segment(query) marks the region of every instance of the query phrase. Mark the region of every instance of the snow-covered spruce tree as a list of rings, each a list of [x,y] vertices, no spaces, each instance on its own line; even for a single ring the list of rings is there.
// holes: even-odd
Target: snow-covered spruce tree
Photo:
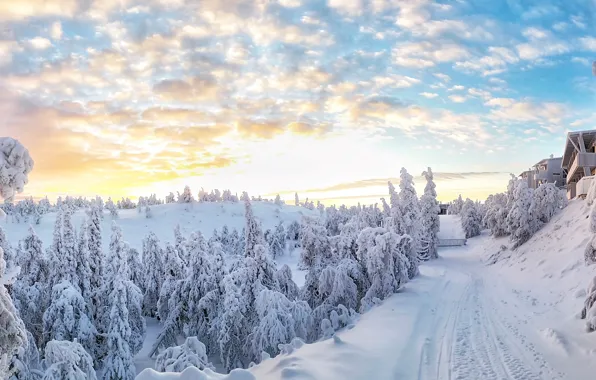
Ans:
[[[195,367],[201,370],[208,368],[215,371],[215,368],[208,359],[206,346],[195,336],[192,337],[188,337],[182,345],[168,348],[158,355],[155,364],[156,371],[161,372],[175,372],[179,373],[185,371],[183,370],[189,367]]]
[[[293,281],[292,276],[292,272],[290,268],[286,263],[281,268],[277,270],[276,274],[276,278],[280,286],[280,290],[288,299],[292,301],[297,299],[299,295],[299,288],[297,284]]]
[[[452,202],[448,208],[448,214],[453,215],[459,215],[464,204],[464,200],[462,198],[461,194],[460,194],[457,199]]]
[[[370,286],[361,302],[361,310],[366,311],[371,307],[379,300],[383,300],[397,291],[402,285],[408,281],[408,261],[409,259],[403,250],[402,240],[409,240],[410,236],[400,236],[389,230],[384,228],[365,228],[360,234],[358,240],[358,255],[359,259],[364,265]]]
[[[36,344],[35,339],[31,333],[27,331],[27,339],[25,343],[18,348],[17,352],[13,355],[8,371],[8,380],[30,380],[39,378],[41,373],[40,358],[39,359],[40,354]]]
[[[285,254],[286,246],[286,232],[282,221],[277,226],[274,233],[273,232],[270,246],[272,257],[276,258]]]
[[[262,352],[266,352],[272,357],[280,353],[280,345],[289,343],[297,337],[307,341],[307,336],[312,327],[312,311],[306,302],[302,301],[290,301],[282,293],[263,288],[257,296],[255,305],[259,322],[248,339],[250,343],[253,357],[260,358]]]
[[[145,216],[148,220],[149,219],[153,218],[153,213],[150,207],[151,206],[146,206],[145,209]]]
[[[44,342],[48,342],[52,340],[65,340],[72,341],[76,340],[83,345],[90,354],[94,354],[95,348],[95,339],[97,334],[97,330],[89,318],[89,309],[87,304],[76,287],[75,287],[67,281],[63,281],[54,286],[52,290],[51,302],[43,317],[43,330]]]
[[[533,193],[532,203],[530,209],[530,213],[533,217],[536,223],[535,230],[537,230],[544,224],[548,223],[551,219],[561,208],[565,207],[565,204],[561,204],[560,191],[553,183],[546,183],[540,185]]]
[[[111,198],[112,197],[109,197],[105,204],[105,209],[107,209],[109,211],[112,218],[113,219],[117,219],[119,215],[118,212],[117,208]]]
[[[41,239],[36,234],[33,228],[30,226],[28,235],[22,242],[20,252],[17,258],[17,264],[21,269],[21,274],[12,287],[15,305],[23,319],[26,329],[32,333],[37,344],[42,344],[43,324],[43,312],[48,306],[50,294],[47,283],[49,274],[46,260],[44,256]]]
[[[483,224],[490,230],[492,236],[497,237],[505,236],[508,234],[507,217],[508,212],[507,205],[507,196],[503,193],[499,193],[494,195],[490,195],[487,199],[486,204],[487,211],[483,220]]]
[[[580,318],[586,320],[586,329],[588,332],[592,332],[596,330],[596,276],[591,281],[588,287],[587,292],[587,296],[585,301],[584,306],[579,315]]]
[[[299,197],[296,191],[295,196],[295,206],[300,206]]]
[[[301,245],[302,249],[300,265],[305,269],[312,267],[318,258],[324,261],[330,260],[331,256],[331,248],[326,229],[319,219],[304,216],[302,220],[300,235]]]
[[[47,368],[42,380],[97,380],[96,373],[93,367],[93,360],[89,354],[79,342],[74,342],[63,340],[52,340],[46,345],[44,359],[44,363]]]
[[[422,217],[422,231],[423,235],[422,240],[421,249],[419,253],[419,258],[423,260],[435,259],[438,258],[438,234],[440,227],[439,210],[440,212],[439,204],[437,200],[436,186],[434,182],[434,177],[430,167],[422,174],[426,179],[427,183],[423,194],[420,200],[420,205]]]
[[[175,288],[177,281],[184,277],[183,264],[178,255],[174,247],[167,241],[164,253],[163,261],[164,265],[164,279],[161,287],[157,304],[157,315],[160,320],[165,321],[169,314],[169,307],[168,305]]]
[[[534,223],[532,219],[532,215],[529,210],[532,202],[532,190],[528,188],[526,181],[518,181],[514,191],[510,209],[507,218],[507,223],[510,234],[511,241],[513,242],[513,248],[517,248],[531,238],[533,231],[533,227]]]
[[[244,193],[243,197],[245,205],[245,232],[244,239],[245,237],[244,255],[248,257],[255,257],[255,245],[262,245],[266,244],[264,238],[262,229],[260,223],[256,219],[254,215],[250,199],[249,200],[248,194]]]
[[[91,271],[90,284],[93,293],[91,303],[91,312],[92,310],[94,320],[98,318],[98,313],[103,297],[99,290],[103,287],[103,277],[104,267],[103,261],[104,257],[102,246],[101,211],[96,201],[91,206],[88,217],[88,226],[87,230],[88,236],[88,242],[89,262]]]
[[[210,322],[217,317],[216,313],[208,313],[201,303],[203,299],[209,293],[217,288],[216,276],[217,270],[224,270],[223,267],[215,268],[208,255],[208,247],[202,234],[198,232],[192,233],[187,243],[187,249],[190,259],[188,274],[185,278],[172,284],[171,293],[168,305],[168,314],[164,318],[164,326],[153,347],[151,354],[157,353],[160,348],[167,348],[176,345],[177,337],[183,329],[187,331],[189,335],[196,335],[204,337],[209,337]],[[205,339],[207,344],[211,346],[210,341]]]
[[[145,266],[145,272],[143,308],[143,313],[148,316],[153,317],[156,315],[157,309],[157,303],[159,298],[159,294],[163,281],[163,263],[162,261],[163,251],[160,246],[160,242],[156,235],[152,232],[147,235],[143,241],[143,262]]]
[[[5,232],[1,226],[0,227],[0,248],[2,248],[4,252],[3,257],[6,263],[7,267],[12,267],[14,263],[13,263],[15,259],[12,247],[6,236]]]
[[[173,203],[175,202],[175,195],[171,192],[166,196],[165,201],[166,204]]]
[[[464,203],[460,213],[461,219],[462,228],[465,234],[465,238],[471,238],[480,235],[481,229],[481,217],[477,210],[476,205],[473,201],[468,198]]]
[[[62,222],[62,245],[61,249],[56,256],[57,260],[54,264],[53,270],[59,281],[67,281],[71,284],[78,287],[79,283],[79,279],[76,272],[77,266],[77,241],[75,231],[72,222],[72,212],[69,208],[65,208],[63,213]],[[82,289],[79,288],[79,293],[82,293]]]
[[[175,240],[174,247],[176,251],[179,258],[184,265],[189,265],[189,259],[187,256],[186,247],[185,249],[187,243],[185,238],[181,230],[180,224],[177,224],[174,230],[174,236]]]
[[[11,298],[5,286],[10,284],[12,280],[6,273],[6,264],[4,258],[3,248],[0,246],[0,344],[0,374],[4,374],[8,373],[8,368],[13,356],[21,346],[25,344],[27,340],[26,331],[23,322],[19,317]]]
[[[586,246],[584,253],[584,257],[586,265],[590,265],[596,263],[596,207],[593,202],[589,216],[589,228],[592,235],[589,241]]]
[[[103,379],[108,380],[132,380],[137,376],[133,359],[133,354],[129,345],[132,334],[131,328],[129,324],[129,318],[127,304],[127,293],[128,291],[121,273],[116,274],[112,293],[110,294],[111,306],[109,317],[109,324],[107,332],[107,345],[108,353],[104,363],[103,374]]]
[[[107,258],[104,276],[104,283],[101,293],[111,295],[103,302],[101,317],[97,323],[97,327],[102,334],[106,334],[109,340],[111,325],[114,319],[112,314],[114,310],[115,294],[116,290],[119,298],[124,297],[118,303],[123,302],[126,309],[126,324],[130,332],[123,336],[128,345],[128,349],[135,355],[141,348],[144,340],[146,327],[145,320],[142,315],[142,306],[143,296],[140,289],[129,279],[130,275],[128,263],[129,245],[122,240],[122,232],[119,226],[113,223],[109,254]],[[122,313],[118,318],[124,318]],[[100,347],[105,350],[105,346]],[[103,356],[104,352],[100,354]]]
[[[77,286],[79,287],[81,294],[89,305],[92,301],[93,291],[91,287],[91,281],[92,273],[90,265],[89,246],[87,227],[87,223],[83,219],[79,232],[75,261],[76,264],[75,273],[78,280]]]
[[[29,152],[19,141],[10,137],[0,137],[0,197],[11,201],[16,193],[20,193],[24,190],[24,186],[28,183],[28,174],[33,170],[34,162],[30,157]]]
[[[189,185],[185,186],[183,193],[178,195],[178,203],[192,203],[194,202],[194,198],[191,191],[190,187],[188,186]]]
[[[277,194],[274,202],[275,204],[276,205],[280,207],[283,205],[283,201],[281,199],[279,194]]]
[[[132,282],[143,292],[145,271],[143,262],[141,260],[141,256],[138,250],[134,248],[127,247],[127,264],[129,272],[129,277]]]

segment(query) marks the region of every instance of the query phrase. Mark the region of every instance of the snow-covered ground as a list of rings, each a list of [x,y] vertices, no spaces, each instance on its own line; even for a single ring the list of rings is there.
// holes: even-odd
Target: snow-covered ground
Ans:
[[[510,245],[507,238],[493,239],[484,232],[480,237],[470,239],[467,246],[442,249],[440,259],[421,265],[421,275],[406,285],[404,289],[361,317],[353,327],[337,333],[337,338],[298,347],[292,352],[267,360],[248,370],[238,370],[226,376],[190,369],[181,374],[157,374],[146,369],[138,379],[257,379],[262,380],[297,379],[484,379],[593,379],[596,372],[596,336],[584,332],[584,323],[575,317],[583,305],[584,289],[595,274],[594,267],[585,267],[583,260],[583,250],[588,238],[588,208],[582,200],[572,202],[529,241],[515,251],[503,248]],[[173,239],[173,228],[178,222],[186,233],[198,229],[209,236],[213,229],[225,225],[240,229],[244,221],[243,204],[200,204],[187,211],[178,204],[153,207],[154,219],[146,219],[134,210],[122,212],[118,223],[122,226],[126,240],[139,249],[141,240],[148,231],[154,231],[164,241]],[[288,206],[280,208],[271,203],[257,203],[253,209],[265,228],[271,228],[280,220],[289,222],[314,211]],[[145,348],[137,355],[136,362],[138,371],[153,364],[145,355],[159,329],[159,323],[149,319]],[[457,238],[463,236],[457,216],[441,216],[441,238]],[[51,241],[54,216],[50,213],[36,229],[46,245]],[[26,234],[26,224],[2,224],[13,244]],[[297,256],[287,256],[278,261],[278,265],[286,263],[295,271]],[[106,232],[111,221],[107,214],[103,226]],[[296,271],[294,277],[299,284],[303,279]],[[104,233],[106,247],[109,237]]]

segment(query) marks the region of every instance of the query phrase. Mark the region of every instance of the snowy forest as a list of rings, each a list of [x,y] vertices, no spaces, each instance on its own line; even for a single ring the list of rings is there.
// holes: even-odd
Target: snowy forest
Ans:
[[[352,324],[359,316],[377,305],[417,275],[420,261],[437,258],[439,208],[431,168],[424,173],[427,182],[423,195],[418,199],[411,174],[401,169],[399,190],[389,181],[389,202],[381,198],[382,206],[326,207],[307,200],[301,203],[296,193],[295,205],[311,210],[318,209],[319,215],[264,231],[254,214],[252,202],[264,201],[244,193],[239,197],[227,191],[198,192],[196,200],[189,186],[176,196],[171,193],[163,202],[154,196],[139,199],[136,205],[128,198],[117,202],[66,197],[53,204],[46,198],[36,202],[29,198],[16,203],[5,202],[3,209],[9,222],[30,222],[29,234],[14,247],[0,227],[0,267],[2,290],[0,319],[6,327],[0,331],[2,370],[12,379],[135,379],[136,371],[133,359],[142,347],[146,333],[146,317],[156,317],[163,327],[150,352],[158,371],[180,372],[188,367],[215,369],[210,359],[215,358],[223,369],[247,368],[294,345],[332,338],[336,331]],[[130,247],[118,224],[118,210],[136,208],[148,218],[152,217],[151,206],[174,202],[192,205],[197,202],[243,202],[245,224],[241,231],[226,226],[207,237],[198,231],[184,237],[179,226],[172,226],[172,241],[161,242],[153,232],[143,238],[141,252]],[[14,156],[17,149],[7,149],[0,174],[18,167],[22,176],[20,187],[9,172],[10,186],[2,189],[7,200],[26,183],[26,172]],[[298,249],[300,266],[307,273],[304,286],[300,287],[293,281],[291,269],[286,265],[277,268],[275,260]],[[45,247],[34,226],[50,211],[57,213],[51,244]],[[79,209],[85,210],[86,218],[80,226],[73,226],[72,215]],[[100,221],[111,217],[111,231],[102,230]],[[101,245],[103,234],[111,235],[108,248]],[[279,197],[272,201],[277,207],[284,207]],[[29,172],[34,164],[31,160],[27,166]]]

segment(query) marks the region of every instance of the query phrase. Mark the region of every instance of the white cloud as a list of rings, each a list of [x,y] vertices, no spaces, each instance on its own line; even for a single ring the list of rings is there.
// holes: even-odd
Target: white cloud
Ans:
[[[396,65],[408,67],[431,67],[438,63],[451,62],[463,59],[469,56],[469,52],[464,46],[454,43],[435,43],[428,41],[422,41],[420,42],[408,42],[395,46],[392,50],[393,61]]]
[[[447,97],[453,102],[458,103],[463,103],[468,99],[464,96],[458,95],[451,95]]]
[[[534,19],[538,19],[559,14],[560,12],[559,8],[553,5],[541,5],[532,7],[526,11],[522,14],[522,18],[527,20]]]
[[[541,44],[531,43],[526,43],[518,44],[516,48],[520,58],[524,60],[534,60],[539,58],[567,53],[567,52],[571,51],[571,47],[565,42],[561,41],[560,42],[554,41],[547,41]]]
[[[52,43],[47,39],[39,36],[34,38],[27,41],[28,45],[33,48],[39,50],[44,50],[52,46]]]
[[[507,107],[511,106],[514,102],[514,100],[510,98],[493,98],[485,103],[485,105],[493,107]]]
[[[436,93],[423,92],[419,94],[422,96],[430,99],[435,98],[439,95]]]
[[[571,21],[574,25],[580,29],[586,29],[586,25],[584,21],[584,18],[580,15],[575,15],[571,17]]]
[[[575,56],[571,58],[571,62],[583,64],[583,65],[590,66],[591,63],[590,62],[587,58],[583,57],[577,57]]]
[[[351,16],[355,16],[361,14],[363,10],[363,0],[328,0],[328,6],[336,10],[341,13],[345,13]]]
[[[59,40],[61,39],[63,34],[62,25],[59,21],[52,23],[52,25],[50,31],[50,36],[55,40]]]
[[[536,27],[528,27],[523,30],[522,33],[523,36],[531,40],[538,40],[548,38],[552,35],[551,34],[550,32],[544,29]]]
[[[492,95],[491,93],[485,90],[480,89],[476,88],[470,88],[469,90],[468,88],[468,93],[472,96],[478,97],[482,98],[486,100],[491,99]]]
[[[283,7],[293,8],[298,7],[302,5],[302,1],[300,0],[278,0],[280,5],[285,6]]]
[[[465,86],[461,85],[456,85],[452,86],[452,87],[447,90],[449,91],[461,91],[465,89]]]
[[[582,48],[590,51],[596,51],[596,38],[594,37],[583,37],[579,39],[580,44]]]
[[[564,22],[558,22],[553,25],[553,29],[559,32],[561,32],[567,29],[569,25],[568,23]]]
[[[378,76],[373,78],[372,80],[377,87],[381,87],[390,86],[397,88],[408,88],[412,86],[421,82],[419,79],[407,76],[397,75],[390,75],[386,76]]]
[[[434,73],[433,75],[438,78],[444,82],[449,82],[451,79],[449,75],[441,73]]]

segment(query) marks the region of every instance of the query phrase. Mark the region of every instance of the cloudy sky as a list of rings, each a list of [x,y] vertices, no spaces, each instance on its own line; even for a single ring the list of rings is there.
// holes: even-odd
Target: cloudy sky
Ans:
[[[24,0],[0,2],[0,134],[18,138],[28,147],[36,163],[27,191],[31,194],[136,195],[181,189],[184,184],[265,194],[297,190],[319,199],[356,201],[384,194],[384,181],[398,176],[402,165],[418,176],[428,165],[441,174],[437,180],[441,198],[450,199],[460,192],[477,199],[504,188],[510,171],[516,174],[545,156],[562,154],[565,131],[596,128],[595,85],[590,66],[596,54],[596,1],[462,0],[437,2],[422,0]]]

